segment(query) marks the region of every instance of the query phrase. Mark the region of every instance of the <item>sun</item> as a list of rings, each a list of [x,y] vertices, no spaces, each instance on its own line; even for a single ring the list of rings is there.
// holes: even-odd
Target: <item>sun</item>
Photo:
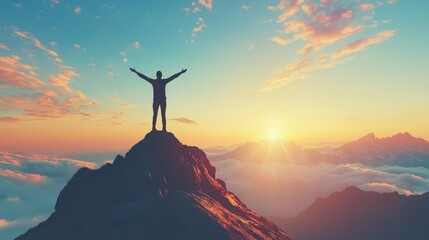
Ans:
[[[275,142],[279,141],[280,137],[280,136],[279,132],[277,128],[271,128],[268,132],[267,136],[267,140],[272,141],[270,142]]]

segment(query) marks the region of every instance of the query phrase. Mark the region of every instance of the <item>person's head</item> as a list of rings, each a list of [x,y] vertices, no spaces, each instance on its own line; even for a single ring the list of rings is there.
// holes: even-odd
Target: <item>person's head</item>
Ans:
[[[156,75],[158,79],[161,79],[162,77],[162,72],[161,71],[157,71]]]

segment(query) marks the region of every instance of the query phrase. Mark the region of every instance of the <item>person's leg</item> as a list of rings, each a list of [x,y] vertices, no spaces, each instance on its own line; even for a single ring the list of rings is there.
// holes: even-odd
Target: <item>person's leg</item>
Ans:
[[[153,105],[153,114],[152,129],[153,131],[156,130],[156,126],[157,116],[158,112],[159,104],[154,102]]]
[[[162,121],[163,127],[163,131],[166,131],[166,101],[164,101],[164,102],[160,104],[161,109]]]

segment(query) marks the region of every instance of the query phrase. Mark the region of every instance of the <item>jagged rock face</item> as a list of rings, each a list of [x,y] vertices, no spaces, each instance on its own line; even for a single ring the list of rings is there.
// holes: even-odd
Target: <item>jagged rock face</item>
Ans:
[[[251,211],[232,193],[227,191],[224,181],[215,178],[215,168],[211,165],[203,151],[197,148],[183,145],[171,133],[151,132],[143,140],[132,147],[125,157],[118,155],[113,164],[107,164],[97,170],[82,168],[72,178],[59,195],[54,212],[48,219],[18,238],[18,240],[35,239],[56,239],[69,240],[76,239],[290,239],[287,235],[270,221]]]

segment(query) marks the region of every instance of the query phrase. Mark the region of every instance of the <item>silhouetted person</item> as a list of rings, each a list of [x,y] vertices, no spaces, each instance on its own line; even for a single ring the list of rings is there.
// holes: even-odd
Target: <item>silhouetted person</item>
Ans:
[[[134,69],[136,68],[130,68],[130,70],[138,75],[138,76],[152,84],[153,88],[153,112],[152,131],[156,130],[156,124],[158,112],[158,108],[161,107],[162,122],[163,126],[163,131],[166,131],[166,94],[165,92],[166,84],[178,77],[187,71],[187,69],[183,69],[179,72],[165,79],[162,79],[162,71],[157,71],[156,75],[158,79],[152,79],[139,72]]]

